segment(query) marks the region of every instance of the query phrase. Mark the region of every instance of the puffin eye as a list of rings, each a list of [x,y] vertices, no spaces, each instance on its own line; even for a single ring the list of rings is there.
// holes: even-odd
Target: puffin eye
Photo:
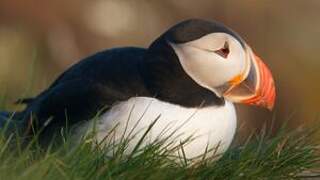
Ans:
[[[227,58],[230,52],[228,43],[226,41],[224,45],[221,49],[214,51],[214,52],[224,58]]]

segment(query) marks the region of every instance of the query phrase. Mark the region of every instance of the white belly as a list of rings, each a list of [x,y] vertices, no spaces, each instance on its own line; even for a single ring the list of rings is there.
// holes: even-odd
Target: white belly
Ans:
[[[131,136],[136,134],[135,138],[130,142],[127,151],[130,152],[153,121],[160,115],[160,117],[147,136],[143,144],[151,143],[160,136],[160,138],[165,138],[169,136],[172,141],[176,141],[176,145],[178,145],[189,137],[191,136],[195,139],[183,147],[187,158],[193,158],[202,154],[206,151],[206,147],[213,149],[217,147],[215,153],[220,154],[226,151],[232,141],[236,128],[236,115],[234,107],[232,103],[228,102],[223,106],[217,106],[202,108],[187,108],[160,101],[154,98],[140,97],[132,98],[125,102],[118,103],[107,112],[101,116],[96,125],[97,133],[97,140],[100,141],[104,139],[111,129],[117,125],[115,136],[116,140],[122,139],[123,135],[127,136],[131,132]],[[177,131],[172,135],[171,135],[173,131]],[[87,123],[86,127],[89,127]]]

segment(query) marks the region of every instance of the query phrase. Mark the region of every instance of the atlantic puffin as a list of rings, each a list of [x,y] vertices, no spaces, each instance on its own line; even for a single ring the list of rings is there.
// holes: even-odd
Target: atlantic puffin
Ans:
[[[145,145],[161,136],[165,137],[171,136],[173,131],[177,134],[175,142],[180,143],[189,137],[195,137],[193,141],[185,145],[184,150],[186,158],[192,158],[202,155],[207,149],[218,147],[215,153],[222,153],[227,150],[233,139],[237,125],[237,117],[233,103],[240,103],[264,107],[271,110],[275,101],[275,87],[273,78],[269,69],[244,40],[235,32],[219,22],[199,19],[189,19],[181,22],[170,28],[156,39],[148,48],[132,47],[125,47],[109,49],[95,54],[72,66],[63,73],[45,90],[36,97],[19,101],[26,104],[26,108],[22,111],[13,114],[4,112],[0,113],[2,127],[6,118],[11,116],[16,127],[22,132],[29,134],[42,130],[39,136],[40,141],[48,142],[53,136],[59,134],[61,128],[75,127],[72,131],[76,137],[80,137],[93,123],[92,119],[96,119],[96,140],[101,142],[113,127],[118,126],[114,139],[118,139],[130,133],[135,135],[128,147],[128,151],[133,149],[145,130],[155,121],[145,141]]]

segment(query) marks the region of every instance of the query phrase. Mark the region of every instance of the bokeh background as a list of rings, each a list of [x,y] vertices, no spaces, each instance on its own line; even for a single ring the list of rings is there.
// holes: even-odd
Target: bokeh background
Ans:
[[[120,0],[49,0],[45,1],[37,0],[0,0],[0,94],[2,107],[10,110],[20,108],[11,104],[18,98],[36,95],[49,85],[58,75],[71,65],[85,57],[98,51],[112,47],[127,46],[139,46],[146,47],[165,30],[179,21],[190,18],[201,18],[220,21],[237,31],[267,63],[273,72],[277,87],[277,101],[275,110],[271,112],[262,109],[242,106],[237,107],[239,113],[241,132],[248,132],[274,120],[275,127],[279,126],[286,121],[292,128],[305,124],[318,121],[317,116],[320,112],[320,63],[319,59],[320,45],[320,0],[240,0]]]

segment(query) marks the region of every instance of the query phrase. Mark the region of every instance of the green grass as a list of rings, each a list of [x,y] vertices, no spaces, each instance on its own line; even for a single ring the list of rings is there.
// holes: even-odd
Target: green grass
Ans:
[[[124,154],[127,144],[131,141],[125,138],[122,142],[118,144],[111,140],[106,140],[105,145],[93,145],[96,143],[92,139],[92,133],[87,136],[78,144],[74,144],[70,138],[64,138],[64,142],[60,146],[56,147],[51,146],[46,149],[40,147],[37,143],[36,138],[29,144],[22,146],[20,142],[20,138],[15,135],[7,136],[2,135],[0,138],[0,179],[6,180],[15,179],[37,180],[48,179],[296,179],[304,176],[309,175],[309,171],[317,169],[320,164],[320,156],[317,155],[317,145],[312,142],[310,136],[315,132],[310,130],[288,131],[284,128],[272,136],[266,131],[251,136],[246,143],[232,148],[228,151],[216,162],[211,157],[193,163],[181,157],[172,157],[173,152],[179,150],[180,147],[170,148],[165,148],[166,144],[171,143],[165,139],[156,141],[143,148],[137,144],[137,148],[129,155]],[[141,141],[145,140],[141,137]]]

